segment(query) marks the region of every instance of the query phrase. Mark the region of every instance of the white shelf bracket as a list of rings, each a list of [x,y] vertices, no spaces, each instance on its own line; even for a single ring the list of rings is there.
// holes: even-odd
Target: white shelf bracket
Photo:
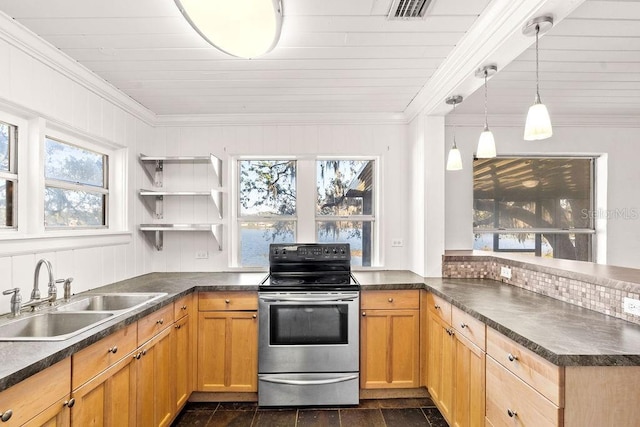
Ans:
[[[210,159],[215,175],[216,173],[217,181],[217,186],[220,187],[222,186],[222,160],[216,156],[210,153]]]
[[[223,214],[222,195],[222,191],[214,189],[212,189],[211,192],[211,197],[215,206],[217,210],[219,219],[223,219]]]
[[[212,234],[218,245],[218,250],[222,252],[222,224],[212,224],[211,226],[211,230]]]

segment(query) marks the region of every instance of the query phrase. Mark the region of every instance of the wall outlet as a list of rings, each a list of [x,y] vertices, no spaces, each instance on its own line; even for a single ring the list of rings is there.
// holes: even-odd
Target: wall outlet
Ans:
[[[205,251],[196,251],[195,258],[198,259],[208,259],[208,251],[204,250]]]
[[[506,266],[501,266],[500,275],[502,277],[507,279],[511,279],[512,275],[511,274],[511,268]]]
[[[640,300],[639,300],[626,297],[625,296],[623,305],[624,307],[624,312],[630,314],[638,316],[640,316]]]
[[[391,246],[394,247],[401,247],[404,245],[403,240],[404,239],[392,239]]]

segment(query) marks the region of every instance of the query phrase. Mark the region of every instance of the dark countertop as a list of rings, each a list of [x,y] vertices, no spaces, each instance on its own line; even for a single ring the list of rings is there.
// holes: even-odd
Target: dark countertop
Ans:
[[[495,281],[479,279],[424,278],[408,271],[355,271],[354,275],[364,290],[401,289],[426,289],[435,293],[553,363],[560,365],[640,365],[640,326]],[[112,333],[191,292],[211,290],[245,290],[256,291],[266,273],[221,272],[217,273],[153,273],[122,281],[92,290],[102,292],[166,292],[167,296],[104,323],[65,341],[30,342],[0,342],[0,391],[5,389]]]

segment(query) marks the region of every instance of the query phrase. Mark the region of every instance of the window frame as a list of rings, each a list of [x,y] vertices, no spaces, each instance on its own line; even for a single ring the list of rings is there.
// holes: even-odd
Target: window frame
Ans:
[[[0,122],[3,124],[8,125],[10,130],[8,146],[8,170],[0,170],[0,180],[8,182],[12,182],[12,187],[11,214],[12,224],[8,225],[0,226],[0,231],[17,231],[19,223],[18,210],[18,190],[19,182],[18,151],[19,125],[11,123],[12,120],[4,120],[4,117],[0,117]],[[6,204],[9,204],[8,199]]]
[[[478,234],[488,234],[493,235],[492,241],[493,245],[492,252],[533,254],[537,256],[538,246],[541,242],[544,234],[552,235],[565,234],[572,235],[588,235],[592,236],[588,253],[588,262],[595,262],[597,257],[597,227],[596,220],[591,216],[589,216],[590,223],[588,227],[570,228],[554,228],[542,227],[520,228],[482,227],[473,227],[473,231],[474,236]],[[597,163],[600,156],[596,155],[564,155],[560,156],[546,155],[503,155],[495,157],[498,159],[550,159],[559,160],[563,159],[578,160],[586,160],[590,161],[589,170],[589,212],[594,212],[597,204],[597,195],[596,191],[598,178],[597,173],[598,168]],[[518,235],[516,234],[533,235],[535,243],[534,249],[508,249],[499,247],[499,235]],[[475,186],[475,178],[472,178],[472,185]],[[474,191],[473,197],[474,205],[476,200]]]

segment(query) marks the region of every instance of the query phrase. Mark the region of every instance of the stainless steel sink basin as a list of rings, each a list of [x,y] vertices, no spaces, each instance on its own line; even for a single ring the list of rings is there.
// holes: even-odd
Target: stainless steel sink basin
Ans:
[[[55,309],[59,311],[117,311],[133,309],[137,307],[166,295],[165,293],[127,293],[125,294],[90,294],[68,303],[62,303]]]
[[[52,341],[63,340],[86,330],[112,318],[116,314],[107,312],[76,312],[72,313],[52,312],[43,313],[10,320],[5,323],[0,324],[0,341]]]

